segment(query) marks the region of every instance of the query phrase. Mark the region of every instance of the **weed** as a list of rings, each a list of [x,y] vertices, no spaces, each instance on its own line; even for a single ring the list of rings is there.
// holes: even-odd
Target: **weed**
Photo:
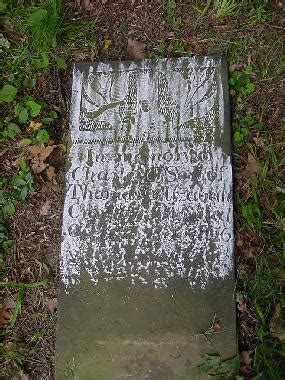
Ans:
[[[9,216],[14,214],[16,210],[15,206],[19,200],[23,201],[27,198],[28,194],[34,191],[33,184],[33,179],[32,174],[30,170],[25,161],[21,160],[20,165],[20,169],[17,174],[14,175],[12,179],[11,184],[9,184],[7,179],[4,178],[1,182],[0,191],[0,204],[2,207],[0,210],[0,221],[4,222],[3,221],[5,217]]]
[[[214,13],[217,18],[224,18],[232,15],[236,13],[237,7],[235,0],[207,0],[206,5],[202,8],[197,5],[193,7],[202,17],[205,16],[213,10]]]
[[[77,366],[75,359],[74,357],[69,363],[68,361],[65,372],[65,376],[71,379],[75,379],[76,370]]]
[[[27,25],[31,30],[33,34],[33,38],[35,45],[37,51],[42,52],[46,52],[57,45],[57,41],[60,23],[61,21],[60,16],[61,0],[50,0],[41,4],[45,6],[42,8],[31,8],[27,23]]]
[[[281,45],[277,42],[272,44],[272,45],[265,54],[259,66],[259,70],[263,79],[269,82],[273,81],[277,76],[285,70],[285,54],[283,50],[283,45]]]
[[[26,358],[30,353],[30,350],[22,348],[17,341],[14,341],[9,347],[8,349],[4,349],[4,345],[0,346],[0,353],[8,362],[12,362],[20,371],[22,371],[24,362]]]
[[[10,123],[8,122],[6,127],[4,127],[4,123],[0,124],[0,128],[2,131],[0,130],[0,137],[7,138],[9,138],[14,139],[21,131],[21,130],[18,125],[14,123]]]
[[[251,23],[253,24],[260,23],[266,21],[270,19],[270,13],[271,5],[269,0],[248,0],[241,3],[241,6],[244,11],[245,12],[249,14]]]
[[[18,173],[13,176],[11,184],[18,194],[18,198],[22,201],[24,201],[27,197],[28,193],[32,193],[34,191],[33,184],[33,179],[32,174],[30,170],[25,161],[21,160],[20,163],[20,169]]]
[[[242,215],[246,223],[250,228],[259,230],[261,225],[260,222],[261,212],[259,206],[255,201],[251,200],[244,204],[242,204]]]
[[[207,15],[212,4],[212,0],[207,0],[206,5],[203,7],[199,7],[197,3],[196,4],[194,7],[195,10],[199,13],[201,17],[203,17]]]
[[[232,15],[236,12],[237,6],[235,0],[214,0],[213,5],[216,13],[216,17],[218,18],[222,18],[227,17]]]
[[[7,84],[3,86],[3,87],[0,91],[0,101],[8,103],[11,103],[14,99],[17,93],[17,89],[16,87],[9,84]]]
[[[253,368],[258,374],[258,378],[265,378],[279,380],[280,378],[280,371],[282,360],[281,346],[277,339],[272,338],[268,330],[268,322],[270,319],[274,306],[280,298],[281,292],[280,284],[277,279],[275,274],[264,256],[260,256],[257,260],[256,268],[252,279],[248,285],[248,295],[254,304],[259,320],[259,329],[257,334],[258,342],[254,355],[254,361]],[[283,305],[283,312],[285,305]]]
[[[188,42],[184,40],[176,39],[169,47],[169,51],[176,55],[183,55],[188,53],[187,48]]]
[[[175,1],[176,0],[168,0],[167,7],[166,6],[167,19],[170,24],[174,30],[180,29],[178,28],[180,27],[182,21],[181,16],[176,16],[177,10],[178,12],[178,7]]]
[[[251,72],[249,69],[246,71],[236,71],[232,72],[229,79],[229,83],[232,89],[239,95],[245,96],[254,92],[255,88],[254,84],[251,81],[250,76]]]
[[[155,49],[159,55],[163,55],[165,52],[166,48],[165,44],[159,44]]]
[[[237,375],[239,371],[239,357],[237,356],[226,360],[222,360],[221,356],[215,355],[205,355],[205,362],[197,367],[197,371],[201,374],[206,374],[217,379],[234,379],[232,378],[238,379]]]

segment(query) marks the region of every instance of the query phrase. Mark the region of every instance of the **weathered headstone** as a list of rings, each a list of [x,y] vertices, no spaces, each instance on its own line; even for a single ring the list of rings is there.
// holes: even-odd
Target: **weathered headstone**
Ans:
[[[226,64],[222,57],[194,57],[187,58],[89,64],[75,65],[71,109],[71,143],[66,183],[61,258],[61,281],[57,343],[56,379],[67,378],[104,380],[115,379],[199,379],[195,366],[203,361],[202,354],[217,353],[224,357],[234,356],[236,351],[234,292],[233,225],[231,149]]]

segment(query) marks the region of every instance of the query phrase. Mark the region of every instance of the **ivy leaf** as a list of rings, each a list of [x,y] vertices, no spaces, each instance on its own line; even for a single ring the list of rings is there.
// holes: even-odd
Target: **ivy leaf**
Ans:
[[[56,58],[56,64],[59,69],[66,69],[67,67],[67,65],[64,59],[65,58],[57,57]]]
[[[20,194],[20,198],[23,202],[27,197],[28,191],[29,190],[27,185],[26,185],[22,187],[21,190]]]
[[[17,134],[21,132],[21,130],[18,126],[17,124],[13,123],[9,123],[8,126],[3,133],[4,138],[5,137],[14,138]]]
[[[13,101],[17,93],[17,88],[13,86],[8,84],[9,85],[4,85],[2,89],[0,91],[0,101],[6,102],[9,103]]]
[[[47,53],[41,53],[41,58],[34,58],[32,61],[35,67],[40,69],[43,68],[47,68],[49,64],[49,59]]]
[[[32,142],[32,140],[27,138],[25,138],[21,140],[19,144],[20,147],[21,145],[21,147],[30,145]]]
[[[26,123],[29,117],[28,112],[29,111],[25,108],[21,110],[18,117],[19,118],[19,122],[22,124]]]
[[[250,82],[246,84],[247,93],[253,93],[255,89],[255,85],[252,83]]]
[[[48,143],[49,139],[49,133],[44,129],[40,129],[42,130],[39,130],[35,138],[37,143],[40,143],[45,142],[43,143]]]
[[[30,114],[33,118],[34,117],[38,116],[41,110],[41,105],[35,102],[35,101],[30,100],[25,103],[27,108],[31,109],[30,110]]]
[[[16,210],[15,211],[15,207],[12,201],[7,201],[9,202],[6,202],[3,208],[3,212],[5,216],[12,215],[14,214]]]
[[[15,116],[19,116],[20,113],[22,108],[21,108],[20,104],[17,104],[14,109],[15,115]]]

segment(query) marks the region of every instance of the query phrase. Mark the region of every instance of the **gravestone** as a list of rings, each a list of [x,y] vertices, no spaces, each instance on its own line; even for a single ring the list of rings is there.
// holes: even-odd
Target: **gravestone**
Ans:
[[[56,352],[56,379],[68,378],[104,380],[115,379],[200,379],[204,376],[197,374],[196,366],[204,360],[201,355],[215,353],[226,359],[236,354],[234,290],[232,171],[226,61],[220,57],[192,57],[187,58],[84,64],[75,65],[74,71],[71,110],[71,136],[62,230],[61,274]]]

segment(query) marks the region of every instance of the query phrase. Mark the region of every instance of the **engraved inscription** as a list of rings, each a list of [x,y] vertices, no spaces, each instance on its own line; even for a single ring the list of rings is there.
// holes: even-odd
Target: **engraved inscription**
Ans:
[[[108,65],[100,64],[96,69],[92,66],[82,71],[75,71],[73,92],[77,92],[71,122],[72,147],[70,152],[71,162],[67,175],[66,195],[63,220],[63,234],[61,263],[62,280],[67,288],[80,283],[83,271],[94,284],[116,280],[125,280],[131,285],[142,284],[164,289],[176,278],[184,279],[193,289],[204,289],[212,280],[229,276],[232,270],[233,224],[231,159],[222,147],[224,122],[223,115],[223,91],[219,79],[219,67],[208,59],[204,65],[195,66],[189,58],[173,61],[163,61],[153,67],[145,61],[140,68],[134,64],[128,69],[111,70]]]

